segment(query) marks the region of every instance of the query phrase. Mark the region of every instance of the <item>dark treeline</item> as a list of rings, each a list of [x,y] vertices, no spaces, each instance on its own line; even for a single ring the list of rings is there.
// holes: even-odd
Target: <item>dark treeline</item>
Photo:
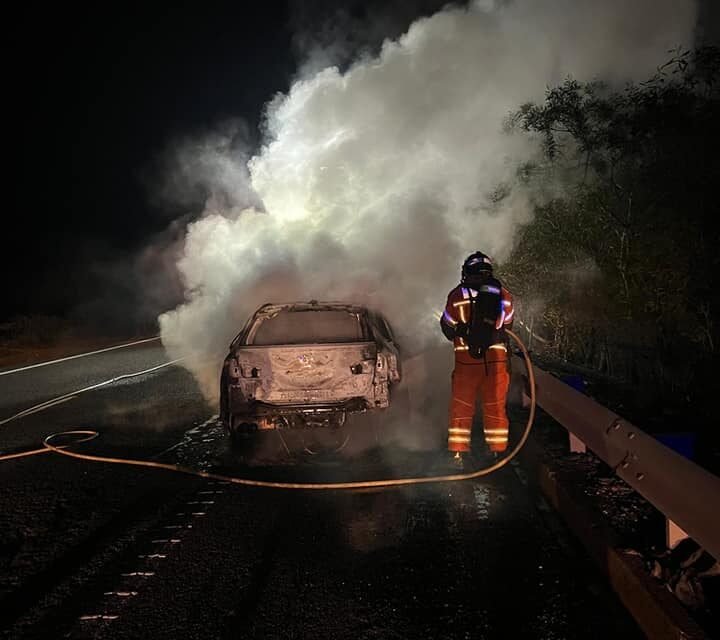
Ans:
[[[649,81],[613,90],[598,82],[581,83],[571,79],[547,91],[543,104],[525,104],[509,118],[508,126],[541,138],[543,154],[520,170],[521,180],[543,185],[543,195],[532,222],[524,228],[503,273],[524,305],[524,318],[533,320],[538,333],[549,339],[548,348],[560,357],[629,384],[639,408],[653,408],[656,415],[664,413],[667,430],[693,430],[711,424],[718,410],[715,398],[720,370],[720,262],[718,189],[720,181],[720,48],[707,47],[691,52],[677,52]]]

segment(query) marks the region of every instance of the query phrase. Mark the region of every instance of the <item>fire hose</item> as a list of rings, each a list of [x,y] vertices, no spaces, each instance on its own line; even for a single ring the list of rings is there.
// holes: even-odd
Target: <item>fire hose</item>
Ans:
[[[359,481],[322,483],[316,482],[283,482],[252,479],[198,470],[183,466],[153,461],[102,456],[80,453],[68,450],[69,444],[64,445],[54,444],[59,438],[80,437],[73,444],[89,441],[97,437],[99,432],[91,430],[73,430],[55,433],[48,436],[43,440],[43,448],[19,453],[0,456],[0,461],[51,452],[81,460],[150,468],[162,469],[193,476],[245,486],[297,490],[341,490],[373,488],[384,488],[423,484],[465,481],[485,476],[503,467],[516,457],[529,437],[534,421],[536,405],[536,394],[534,373],[529,354],[524,344],[514,332],[507,330],[508,334],[519,347],[522,353],[527,371],[530,402],[528,418],[522,435],[510,452],[489,466],[471,472],[445,475]]]

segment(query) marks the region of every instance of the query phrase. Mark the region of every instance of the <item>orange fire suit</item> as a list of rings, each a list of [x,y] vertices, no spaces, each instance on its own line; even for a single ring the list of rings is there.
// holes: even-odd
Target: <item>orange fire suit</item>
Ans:
[[[484,434],[486,443],[491,451],[502,452],[507,448],[509,423],[506,412],[506,401],[509,384],[508,355],[505,344],[499,343],[491,345],[481,360],[470,357],[465,339],[456,336],[453,341],[455,354],[455,365],[453,373],[448,435],[448,447],[450,451],[466,452],[470,450],[473,420],[478,395],[481,401]],[[460,285],[449,293],[442,321],[450,328],[469,321],[470,298],[476,295],[472,288]],[[501,308],[495,325],[496,329],[510,328],[514,313],[511,293],[502,286],[501,291]]]

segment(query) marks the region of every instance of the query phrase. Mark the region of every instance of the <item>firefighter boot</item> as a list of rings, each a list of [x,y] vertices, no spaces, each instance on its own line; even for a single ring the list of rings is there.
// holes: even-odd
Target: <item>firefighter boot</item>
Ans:
[[[448,456],[449,464],[450,468],[456,473],[465,471],[466,457],[465,452],[455,451],[450,451]]]

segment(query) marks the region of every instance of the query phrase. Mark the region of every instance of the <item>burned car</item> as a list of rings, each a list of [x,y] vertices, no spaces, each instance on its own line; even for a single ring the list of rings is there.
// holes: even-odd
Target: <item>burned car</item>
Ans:
[[[311,301],[306,303],[267,304],[258,309],[232,342],[222,370],[220,396],[220,417],[230,434],[236,436],[267,429],[306,427],[341,427],[349,413],[388,409],[393,396],[393,388],[401,381],[400,356],[390,327],[382,315],[364,307],[341,303]]]

